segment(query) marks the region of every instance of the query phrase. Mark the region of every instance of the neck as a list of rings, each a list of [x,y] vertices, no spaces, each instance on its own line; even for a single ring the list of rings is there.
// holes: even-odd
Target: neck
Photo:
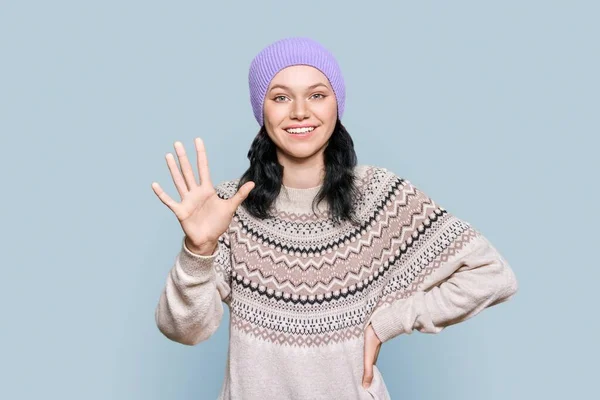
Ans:
[[[325,177],[325,168],[322,154],[319,153],[314,156],[307,159],[300,160],[281,155],[278,156],[279,162],[283,167],[283,173],[282,182],[285,187],[299,189],[309,189],[322,185]]]

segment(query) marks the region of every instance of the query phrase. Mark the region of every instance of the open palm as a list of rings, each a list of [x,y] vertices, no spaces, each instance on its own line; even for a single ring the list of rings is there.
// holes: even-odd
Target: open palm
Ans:
[[[221,199],[217,194],[210,177],[207,156],[202,138],[195,138],[195,144],[197,155],[197,160],[200,182],[196,180],[192,166],[181,142],[175,142],[174,146],[179,160],[181,171],[179,169],[173,155],[168,152],[166,159],[173,181],[181,198],[181,202],[174,201],[156,182],[151,183],[155,193],[164,204],[171,209],[178,219],[187,238],[192,245],[197,248],[207,245],[216,244],[220,235],[227,229],[236,210],[254,187],[254,182],[247,182],[232,196],[228,199]]]

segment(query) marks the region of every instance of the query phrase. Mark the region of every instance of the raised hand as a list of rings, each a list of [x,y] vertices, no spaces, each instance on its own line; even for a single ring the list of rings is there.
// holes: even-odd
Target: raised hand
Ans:
[[[195,144],[197,155],[197,165],[199,173],[200,183],[196,179],[193,170],[182,143],[176,141],[174,145],[179,161],[181,173],[172,154],[167,152],[166,160],[174,183],[181,198],[181,202],[174,201],[160,186],[157,182],[152,182],[152,189],[161,201],[175,213],[186,236],[186,245],[195,253],[206,255],[212,254],[217,245],[219,236],[226,231],[237,209],[255,186],[254,182],[247,182],[232,196],[228,199],[219,198],[213,185],[210,176],[206,152],[202,139],[196,137]]]

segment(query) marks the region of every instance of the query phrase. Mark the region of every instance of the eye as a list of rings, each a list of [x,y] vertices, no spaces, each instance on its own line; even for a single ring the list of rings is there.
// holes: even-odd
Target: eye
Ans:
[[[286,96],[280,95],[278,97],[277,95],[274,99],[274,101],[279,102],[280,100],[278,99],[283,99],[280,101],[284,101],[285,98],[286,100]]]
[[[316,96],[321,96],[316,98],[325,98],[325,96],[323,94],[317,93],[313,95],[313,97]]]

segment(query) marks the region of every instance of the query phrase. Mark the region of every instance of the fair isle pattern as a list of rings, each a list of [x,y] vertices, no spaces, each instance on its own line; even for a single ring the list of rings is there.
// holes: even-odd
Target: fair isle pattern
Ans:
[[[260,339],[281,345],[286,345],[294,347],[303,347],[326,346],[332,343],[339,343],[359,337],[363,330],[362,326],[356,326],[349,328],[341,329],[337,331],[330,332],[309,334],[299,333],[290,334],[276,329],[267,328],[245,321],[234,314],[231,314],[231,327]]]
[[[458,234],[443,251],[436,256],[433,262],[420,263],[420,268],[418,263],[408,270],[408,277],[401,275],[390,279],[377,306],[385,303],[390,304],[396,300],[410,297],[415,291],[419,290],[426,277],[430,275],[443,264],[458,256],[462,255],[461,251],[476,238],[481,235],[475,229],[465,224],[463,221],[455,220],[456,224],[465,230]]]
[[[226,235],[219,240],[225,252],[217,262],[217,269],[232,287],[227,299],[231,313],[231,328],[278,345],[304,348],[344,342],[362,336],[364,322],[377,308],[411,295],[427,275],[452,258],[459,256],[465,244],[478,235],[469,225],[450,214],[409,182],[380,167],[366,166],[357,170],[358,184],[362,196],[357,205],[357,214],[361,223],[357,226],[347,223],[336,225],[324,215],[299,214],[279,211],[274,219],[258,220],[239,208]],[[226,198],[235,193],[237,180],[226,182],[218,187],[219,196]]]

